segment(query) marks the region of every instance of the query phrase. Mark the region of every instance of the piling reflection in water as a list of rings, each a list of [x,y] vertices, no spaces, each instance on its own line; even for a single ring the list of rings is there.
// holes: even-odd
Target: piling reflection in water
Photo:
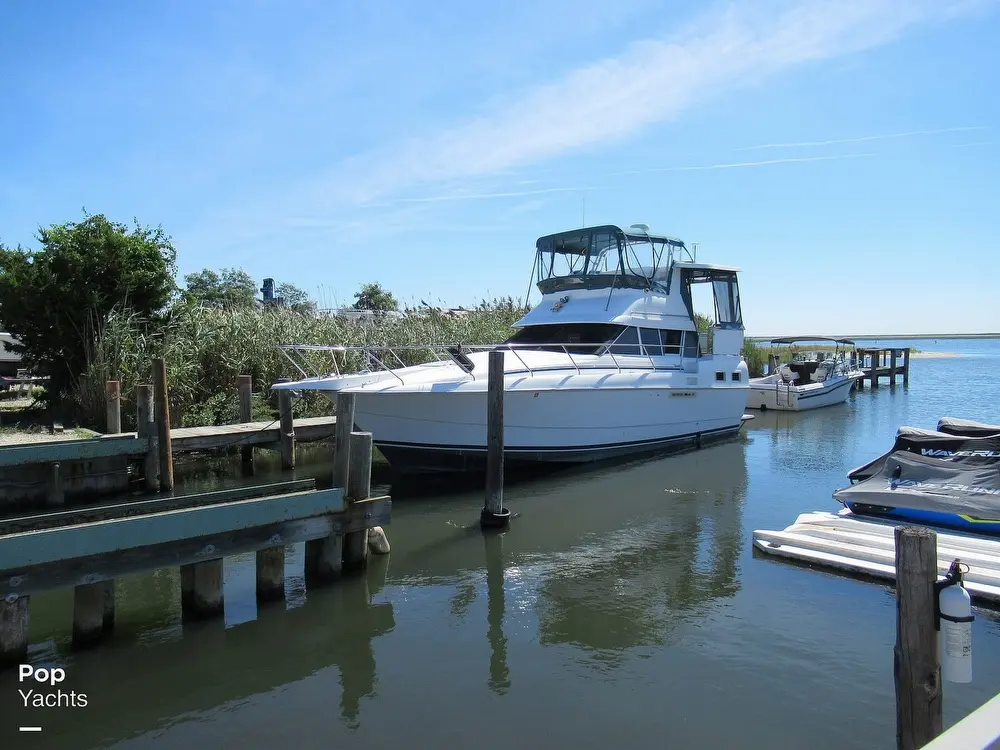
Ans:
[[[487,573],[488,611],[488,639],[490,647],[490,664],[488,684],[491,690],[501,695],[507,692],[511,685],[509,668],[507,662],[507,640],[503,630],[503,625],[505,610],[505,569],[503,551],[503,533],[483,532]]]
[[[32,737],[32,748],[94,747],[164,729],[178,721],[196,720],[220,709],[225,711],[288,684],[323,675],[331,668],[338,669],[341,687],[340,716],[346,726],[357,729],[362,699],[376,696],[376,665],[372,640],[395,629],[395,620],[392,602],[373,603],[367,576],[346,579],[329,587],[310,591],[306,603],[290,610],[278,605],[262,606],[254,620],[226,629],[220,621],[185,623],[181,637],[140,648],[123,640],[114,640],[104,647],[55,662],[65,668],[67,677],[61,688],[85,693],[89,698],[86,709],[63,709],[28,712],[18,706],[17,673],[5,673],[0,678],[4,724],[44,723],[44,731]]]

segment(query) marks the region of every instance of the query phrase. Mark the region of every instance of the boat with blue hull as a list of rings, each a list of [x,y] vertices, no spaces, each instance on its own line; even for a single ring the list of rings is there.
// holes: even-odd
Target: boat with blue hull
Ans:
[[[855,515],[872,516],[986,535],[1000,535],[1000,426],[943,417],[935,431],[902,426],[890,451],[849,473],[850,486],[836,491],[833,496]]]

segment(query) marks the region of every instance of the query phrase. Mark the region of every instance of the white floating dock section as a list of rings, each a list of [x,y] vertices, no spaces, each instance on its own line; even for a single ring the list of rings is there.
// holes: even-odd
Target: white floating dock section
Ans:
[[[801,514],[792,525],[781,531],[754,530],[753,545],[768,554],[839,570],[895,580],[895,526],[916,525],[911,523],[860,517],[846,509],[840,513],[816,512]],[[970,567],[964,575],[964,585],[972,597],[1000,603],[1000,539],[992,539],[929,526],[935,531],[937,538],[938,570],[944,576],[955,557]]]

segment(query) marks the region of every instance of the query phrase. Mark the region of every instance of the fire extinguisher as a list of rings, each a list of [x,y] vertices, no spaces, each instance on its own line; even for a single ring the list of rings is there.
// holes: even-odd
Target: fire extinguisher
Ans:
[[[972,623],[975,619],[971,610],[971,598],[963,583],[962,563],[956,558],[952,563],[943,581],[935,583],[935,591],[937,598],[937,610],[936,627],[939,631],[939,652],[942,679],[953,683],[969,683],[972,679]]]

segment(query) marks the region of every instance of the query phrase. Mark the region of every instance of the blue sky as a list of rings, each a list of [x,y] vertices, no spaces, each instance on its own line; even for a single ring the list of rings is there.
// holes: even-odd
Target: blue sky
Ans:
[[[297,283],[326,306],[347,304],[362,283],[377,280],[405,301],[472,305],[483,297],[526,294],[536,236],[589,223],[636,223],[699,244],[699,259],[740,265],[745,323],[750,334],[971,332],[1000,330],[1000,210],[999,0],[766,0],[730,3],[563,0],[492,3],[356,0],[65,2],[0,4],[0,144],[0,242],[33,246],[37,225],[79,219],[83,211],[163,226],[177,244],[180,272],[240,265],[253,275]]]

